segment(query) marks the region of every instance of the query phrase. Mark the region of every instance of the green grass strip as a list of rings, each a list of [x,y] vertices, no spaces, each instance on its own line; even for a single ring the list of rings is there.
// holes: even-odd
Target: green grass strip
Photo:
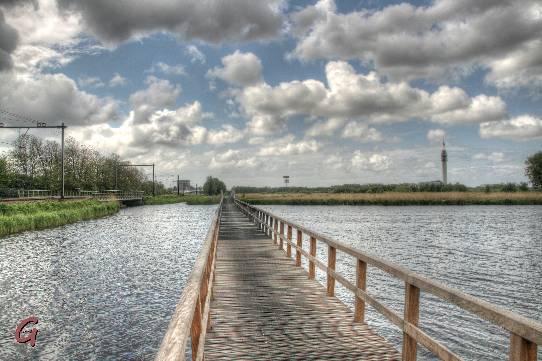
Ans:
[[[7,204],[0,204],[0,237],[31,230],[37,230],[56,227],[72,223],[83,220],[98,218],[110,215],[118,212],[119,206],[118,202],[102,202],[91,200],[83,201],[50,201],[30,202]]]

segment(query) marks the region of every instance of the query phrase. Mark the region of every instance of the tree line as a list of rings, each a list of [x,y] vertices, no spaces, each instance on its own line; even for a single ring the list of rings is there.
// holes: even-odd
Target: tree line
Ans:
[[[530,190],[528,182],[515,183],[511,182],[498,184],[489,184],[470,188],[465,185],[458,183],[445,185],[441,182],[422,182],[420,183],[382,184],[350,184],[336,185],[328,187],[268,187],[236,186],[232,189],[238,193],[373,193],[396,192],[459,192],[476,191],[489,193],[490,192],[524,192]],[[542,151],[529,156],[525,162],[525,174],[528,178],[531,184],[533,189],[538,190],[542,189]]]
[[[226,187],[225,183],[217,178],[211,177],[213,176],[208,176],[203,186],[203,192],[208,195],[218,195],[226,192]]]
[[[87,191],[100,191],[118,189],[125,191],[143,191],[147,194],[152,193],[152,179],[148,178],[142,170],[134,167],[118,167],[119,164],[127,165],[131,162],[122,161],[117,154],[104,154],[88,146],[78,143],[75,139],[68,137],[65,142],[65,153],[64,157],[65,171],[65,190],[70,191],[82,190]],[[10,196],[19,189],[31,189],[50,190],[56,193],[61,187],[61,148],[58,142],[42,139],[33,135],[21,135],[15,141],[12,149],[0,157],[0,196]],[[164,184],[156,182],[157,193],[163,193],[165,189]]]

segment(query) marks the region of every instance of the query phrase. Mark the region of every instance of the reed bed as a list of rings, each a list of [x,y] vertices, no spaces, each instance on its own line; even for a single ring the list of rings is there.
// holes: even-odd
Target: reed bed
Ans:
[[[238,194],[239,198],[252,204],[259,205],[542,205],[542,192],[521,192],[509,193],[501,192],[495,193],[473,192],[387,192],[383,193],[301,193],[254,193]]]
[[[117,201],[107,202],[101,202],[93,200],[84,200],[80,201],[42,201],[0,204],[0,237],[31,230],[37,230],[55,227],[79,221],[102,217],[116,213],[119,209],[119,205]]]
[[[159,195],[159,196],[144,198],[144,205],[158,205],[180,203],[186,203],[189,205],[203,205],[218,204],[220,201],[220,196],[193,195],[186,195],[182,196],[172,195]]]

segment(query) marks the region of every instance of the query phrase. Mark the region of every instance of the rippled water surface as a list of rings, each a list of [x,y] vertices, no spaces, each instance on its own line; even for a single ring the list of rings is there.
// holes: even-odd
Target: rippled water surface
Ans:
[[[0,360],[151,360],[159,346],[184,285],[206,234],[216,206],[191,206],[176,204],[122,209],[119,214],[107,218],[79,223],[45,231],[31,232],[0,239]],[[39,317],[37,346],[33,349],[26,345],[15,345],[13,333],[18,322],[31,315]]]
[[[409,268],[423,275],[437,280],[505,308],[542,322],[542,206],[395,207],[317,206],[265,206],[271,212],[360,249]],[[469,313],[422,293],[420,315],[420,326],[428,333],[467,360],[508,360],[508,333]],[[402,315],[403,310],[404,286],[402,282],[370,267],[367,280],[369,292]],[[398,330],[369,307],[368,322],[381,334],[390,339],[400,349],[402,336]],[[354,281],[355,261],[339,252],[337,264],[338,271]],[[339,286],[337,295],[352,307],[353,299],[348,291]],[[326,261],[327,249],[319,244],[317,257]],[[420,348],[421,359],[433,359],[426,351]],[[326,281],[321,271],[318,275],[320,282]],[[538,357],[542,360],[542,349]]]

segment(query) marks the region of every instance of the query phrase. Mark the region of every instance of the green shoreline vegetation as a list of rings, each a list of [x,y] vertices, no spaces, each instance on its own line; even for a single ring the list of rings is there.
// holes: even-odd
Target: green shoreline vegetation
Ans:
[[[144,205],[158,205],[180,203],[185,203],[189,205],[207,205],[218,204],[220,201],[220,196],[218,195],[213,196],[203,195],[179,195],[181,196],[173,195],[160,195],[152,197],[144,197]]]
[[[474,192],[414,192],[410,193],[404,192],[362,193],[249,193],[241,194],[237,193],[237,197],[242,200],[254,205],[383,205],[387,206],[418,205],[542,205],[542,192],[500,192],[496,193]]]
[[[15,203],[0,203],[0,237],[2,237],[26,231],[43,229],[56,227],[80,221],[103,217],[117,213],[120,207],[117,201],[107,202],[103,202],[92,200],[71,200],[65,201],[49,200],[47,201],[19,202]]]

